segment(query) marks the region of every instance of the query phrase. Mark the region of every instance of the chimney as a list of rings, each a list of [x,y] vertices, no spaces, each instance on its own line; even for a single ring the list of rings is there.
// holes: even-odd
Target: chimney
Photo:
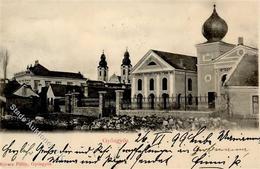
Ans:
[[[238,45],[243,45],[243,37],[238,37]]]
[[[35,60],[35,65],[38,65],[39,63],[39,61],[37,60]]]

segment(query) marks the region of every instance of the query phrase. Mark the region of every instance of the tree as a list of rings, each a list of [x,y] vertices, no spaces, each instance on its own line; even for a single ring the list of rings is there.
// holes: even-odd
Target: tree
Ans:
[[[7,49],[4,49],[0,51],[0,62],[2,62],[1,66],[2,72],[3,70],[3,75],[4,81],[6,80],[7,76],[7,68],[9,61],[9,53]]]

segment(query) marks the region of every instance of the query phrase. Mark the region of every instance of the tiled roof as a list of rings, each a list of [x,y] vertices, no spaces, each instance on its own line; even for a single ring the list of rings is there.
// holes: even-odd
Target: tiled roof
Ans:
[[[84,79],[84,76],[80,73],[65,72],[57,71],[51,71],[46,68],[40,64],[36,64],[35,66],[29,68],[30,71],[34,74],[39,76],[43,76],[58,77],[72,78],[79,79]]]
[[[229,78],[226,83],[227,86],[258,86],[258,55],[245,55],[237,66],[236,68]]]
[[[197,61],[197,57],[193,56],[191,56],[180,54],[166,52],[154,50],[151,50],[154,52],[159,56],[165,61],[172,66],[177,69],[184,69],[188,70],[197,71],[197,65],[196,67]]]
[[[80,93],[81,96],[83,93],[81,87],[79,86],[64,85],[58,84],[50,84],[51,87],[53,92],[54,96],[59,97],[65,97],[65,94],[69,93],[76,92]]]
[[[5,84],[3,92],[6,97],[10,97],[14,95],[12,94],[22,86],[15,80],[11,80],[13,81],[9,81],[7,84]]]

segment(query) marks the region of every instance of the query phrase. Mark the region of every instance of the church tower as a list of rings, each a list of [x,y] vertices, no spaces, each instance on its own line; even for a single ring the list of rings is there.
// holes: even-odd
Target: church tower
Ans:
[[[222,54],[232,49],[235,45],[223,42],[222,40],[225,36],[228,31],[228,26],[226,22],[219,16],[216,10],[216,5],[214,5],[213,11],[211,15],[205,22],[202,27],[202,32],[203,36],[208,40],[206,42],[199,44],[196,45],[197,51],[198,85],[198,96],[210,96],[208,95],[215,96],[220,94],[215,92],[217,92],[217,87],[216,85],[217,83],[215,71],[213,63],[216,58]]]
[[[131,69],[132,69],[131,61],[129,57],[130,57],[128,50],[127,48],[124,54],[124,57],[122,61],[121,68],[121,83],[130,83],[130,77],[129,77]]]
[[[108,81],[108,68],[105,53],[104,55],[104,50],[102,54],[102,56],[101,54],[99,65],[97,69],[98,75],[98,80],[103,81]]]

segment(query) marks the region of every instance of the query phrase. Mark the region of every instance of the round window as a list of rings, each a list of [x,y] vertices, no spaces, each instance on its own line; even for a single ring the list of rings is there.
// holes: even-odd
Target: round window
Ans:
[[[211,75],[209,74],[207,74],[204,79],[206,82],[212,81],[211,80]]]
[[[241,49],[237,51],[237,53],[239,56],[243,56],[245,52],[245,50],[243,49]]]

